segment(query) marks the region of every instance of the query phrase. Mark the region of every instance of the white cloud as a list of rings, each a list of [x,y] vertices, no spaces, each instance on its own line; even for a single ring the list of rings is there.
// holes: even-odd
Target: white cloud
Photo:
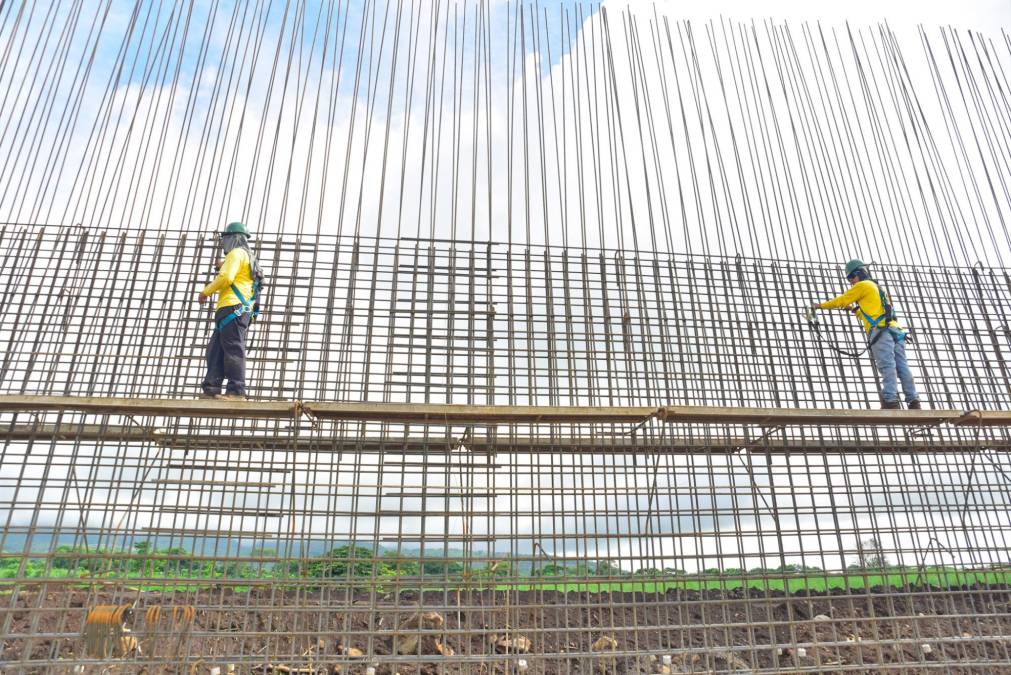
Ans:
[[[995,33],[1002,28],[1011,28],[1011,4],[1001,0],[977,0],[955,3],[945,0],[854,0],[846,2],[813,2],[806,0],[712,0],[702,3],[676,1],[654,2],[650,0],[605,0],[602,5],[611,9],[629,8],[640,11],[656,9],[658,13],[675,18],[687,18],[707,20],[719,17],[741,21],[769,19],[788,22],[821,21],[839,24],[848,21],[856,25],[871,24],[886,20],[897,30],[923,23],[927,26],[950,26],[955,28]]]

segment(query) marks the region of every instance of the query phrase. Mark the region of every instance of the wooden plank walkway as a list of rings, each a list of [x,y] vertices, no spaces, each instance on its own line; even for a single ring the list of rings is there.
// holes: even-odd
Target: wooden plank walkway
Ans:
[[[965,414],[957,411],[927,410],[819,409],[742,408],[707,406],[666,406],[659,410],[658,417],[668,423],[695,423],[755,425],[765,427],[794,426],[934,426],[945,423],[956,424]]]
[[[291,401],[228,401],[197,399],[154,399],[58,396],[0,395],[0,412],[68,412],[154,416],[165,418],[249,418],[290,419],[302,416],[324,420],[436,425],[565,424],[603,424],[638,425],[655,418],[669,424],[740,425],[766,428],[805,426],[845,427],[879,426],[888,427],[927,427],[943,425],[995,427],[1011,427],[1011,411],[898,410],[743,408],[711,406],[617,407],[563,406],[525,406]]]
[[[351,403],[303,402],[302,408],[312,416],[323,419],[375,421],[405,423],[499,424],[518,423],[596,423],[639,424],[653,417],[657,411],[657,407],[580,407],[558,406],[516,406],[437,404]]]
[[[0,412],[75,412],[105,414],[148,415],[177,418],[182,417],[208,418],[229,417],[252,418],[293,418],[298,416],[298,403],[291,401],[224,401],[209,399],[156,399],[134,398],[18,395],[1,395],[0,400]]]

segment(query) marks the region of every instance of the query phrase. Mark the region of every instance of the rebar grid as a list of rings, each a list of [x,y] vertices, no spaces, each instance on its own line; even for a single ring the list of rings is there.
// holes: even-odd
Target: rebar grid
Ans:
[[[0,411],[1,671],[13,671],[358,672],[862,672],[999,671],[1009,668],[1008,431],[998,416],[1010,408],[1008,72],[1008,41],[948,27],[901,41],[892,28],[681,21],[655,6],[639,11],[559,3],[260,1],[253,3],[89,3],[0,3],[0,265],[0,395],[50,399]],[[234,217],[251,224],[269,280],[265,315],[252,330],[251,392],[274,412],[192,417],[179,412],[82,411],[61,396],[189,399],[196,390],[210,317],[192,301],[218,256],[210,231]],[[911,359],[928,408],[947,414],[944,422],[903,412],[873,426],[826,420],[782,424],[782,413],[875,408],[878,390],[869,361],[841,358],[800,321],[802,305],[843,290],[838,263],[868,255],[918,341]],[[673,423],[649,414],[634,422],[537,422],[332,420],[301,404],[316,401],[657,408],[676,404],[774,408],[779,419]],[[854,350],[863,340],[851,316],[826,317],[827,343]]]
[[[252,334],[252,382],[258,398],[305,401],[292,416],[191,418],[185,411],[136,414],[36,410],[2,413],[2,462],[5,661],[11,669],[34,670],[93,660],[81,638],[85,614],[97,605],[135,605],[129,625],[142,650],[112,661],[164,667],[173,662],[260,672],[268,666],[389,672],[498,670],[654,672],[888,670],[919,672],[950,666],[996,668],[1009,662],[1009,436],[1005,427],[943,424],[864,426],[835,422],[670,423],[651,415],[620,423],[455,423],[449,420],[411,424],[331,419],[312,400],[596,407],[699,405],[835,408],[875,406],[876,383],[866,363],[831,353],[796,317],[806,298],[829,295],[839,284],[835,265],[732,259],[446,242],[280,236],[256,242],[273,281]],[[203,234],[8,226],[0,234],[5,263],[3,393],[144,398],[194,394],[209,317],[190,300],[195,280],[213,269],[213,241]],[[880,272],[920,340],[911,357],[929,406],[956,411],[1007,408],[1005,270],[883,268]],[[974,293],[979,299],[963,323],[954,326],[925,299]],[[843,315],[827,338],[854,348],[861,336]],[[409,622],[420,611],[439,615],[426,630]],[[171,612],[193,606],[192,622]]]
[[[387,402],[591,406],[700,404],[754,407],[876,407],[878,387],[870,360],[847,358],[827,349],[826,343],[858,352],[864,343],[858,323],[844,312],[824,314],[823,340],[802,319],[806,304],[840,293],[845,286],[835,265],[827,264],[461,242],[405,241],[283,235],[260,239],[257,250],[271,281],[264,294],[265,315],[252,334],[249,378],[253,394],[262,398]],[[192,301],[200,281],[213,276],[217,245],[210,233],[164,232],[151,235],[133,230],[0,226],[0,249],[7,320],[1,330],[0,393],[150,397],[190,396],[201,379],[209,313]],[[895,299],[900,317],[919,344],[911,358],[925,403],[944,410],[1007,409],[1010,405],[1011,279],[1005,269],[881,266],[876,275]]]
[[[127,419],[52,413],[10,420],[21,435],[5,444],[4,465],[20,467],[20,476],[3,480],[5,498],[4,560],[18,566],[5,615],[6,661],[23,669],[79,660],[83,613],[97,604],[136,604],[135,616],[146,617],[151,607],[196,607],[193,625],[134,623],[134,633],[148,649],[130,663],[181,662],[255,669],[267,663],[292,667],[366,666],[362,658],[343,656],[337,647],[353,646],[391,672],[424,663],[441,670],[517,666],[520,657],[535,671],[648,668],[667,655],[690,670],[885,668],[919,670],[954,663],[997,666],[1008,661],[1008,433],[991,429],[933,429],[926,438],[873,429],[801,428],[793,432],[699,425],[632,430],[608,425],[517,429],[318,422],[306,429],[275,421]],[[436,612],[445,620],[429,633],[455,653],[444,657],[424,645],[404,655],[397,652],[413,631],[399,627],[417,611]],[[530,640],[529,652],[505,654],[491,640],[506,633]],[[619,451],[578,452],[579,441],[591,438],[625,444]],[[618,643],[603,653],[592,644],[609,637]]]

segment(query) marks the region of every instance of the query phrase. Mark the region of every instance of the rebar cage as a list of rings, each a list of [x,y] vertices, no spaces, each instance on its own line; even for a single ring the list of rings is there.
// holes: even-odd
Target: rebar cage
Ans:
[[[310,0],[0,3],[0,672],[377,673],[996,672],[1010,670],[1011,347],[1009,34],[870,26],[683,20],[681,3]],[[251,402],[196,401],[212,320],[195,295],[215,272],[218,229],[231,219],[248,223],[269,282],[248,345]],[[844,290],[840,265],[863,255],[914,339],[908,351],[925,410],[879,411],[877,375],[864,349],[859,321],[843,312],[822,314],[816,331],[803,310]]]
[[[835,264],[457,241],[414,241],[284,234],[263,236],[257,245],[261,263],[271,276],[261,299],[265,311],[250,339],[250,378],[255,395],[274,399],[523,405],[719,405],[761,407],[865,407],[878,404],[876,374],[869,358],[853,359],[830,348],[860,352],[865,345],[859,322],[845,312],[823,313],[819,332],[803,320],[807,305],[841,293],[847,287]],[[213,233],[0,225],[0,248],[7,319],[1,331],[0,392],[143,397],[192,395],[201,380],[209,314],[193,301],[201,284],[212,277],[220,249]],[[895,301],[902,323],[911,329],[919,388],[933,408],[1006,409],[1010,406],[1011,280],[1005,268],[881,265],[874,272]]]
[[[841,285],[836,266],[756,260],[477,243],[277,235],[256,242],[271,281],[249,343],[254,399],[298,402],[293,413],[196,413],[181,405],[198,391],[210,313],[193,302],[197,280],[213,274],[214,238],[190,232],[7,226],[0,233],[4,301],[2,395],[179,400],[160,413],[64,408],[2,413],[4,664],[14,672],[79,667],[230,669],[241,672],[429,671],[690,672],[998,669],[1009,664],[1009,442],[1003,426],[941,424],[939,416],[892,424],[779,418],[683,423],[633,412],[670,405],[789,410],[876,408],[876,380],[868,362],[839,356],[825,342],[856,349],[862,339],[854,318],[842,315],[817,334],[799,318],[806,300],[830,295]],[[878,270],[918,338],[910,358],[928,408],[957,413],[1008,408],[1007,270],[897,267]],[[313,413],[310,401],[473,405],[480,412],[466,421],[431,413],[419,422]],[[937,303],[956,301],[972,309],[958,326],[936,311]],[[579,408],[599,411],[595,419],[535,413]],[[488,408],[526,411],[512,422],[480,414]]]

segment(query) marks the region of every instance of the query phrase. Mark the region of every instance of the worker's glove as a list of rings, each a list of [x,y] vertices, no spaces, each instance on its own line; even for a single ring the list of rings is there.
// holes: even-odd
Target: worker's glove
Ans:
[[[804,317],[807,322],[813,326],[817,326],[818,321],[816,315],[816,305],[812,304],[807,307],[804,313]]]
[[[818,303],[811,303],[808,308],[810,313],[812,313],[812,314],[820,309],[820,304]]]

